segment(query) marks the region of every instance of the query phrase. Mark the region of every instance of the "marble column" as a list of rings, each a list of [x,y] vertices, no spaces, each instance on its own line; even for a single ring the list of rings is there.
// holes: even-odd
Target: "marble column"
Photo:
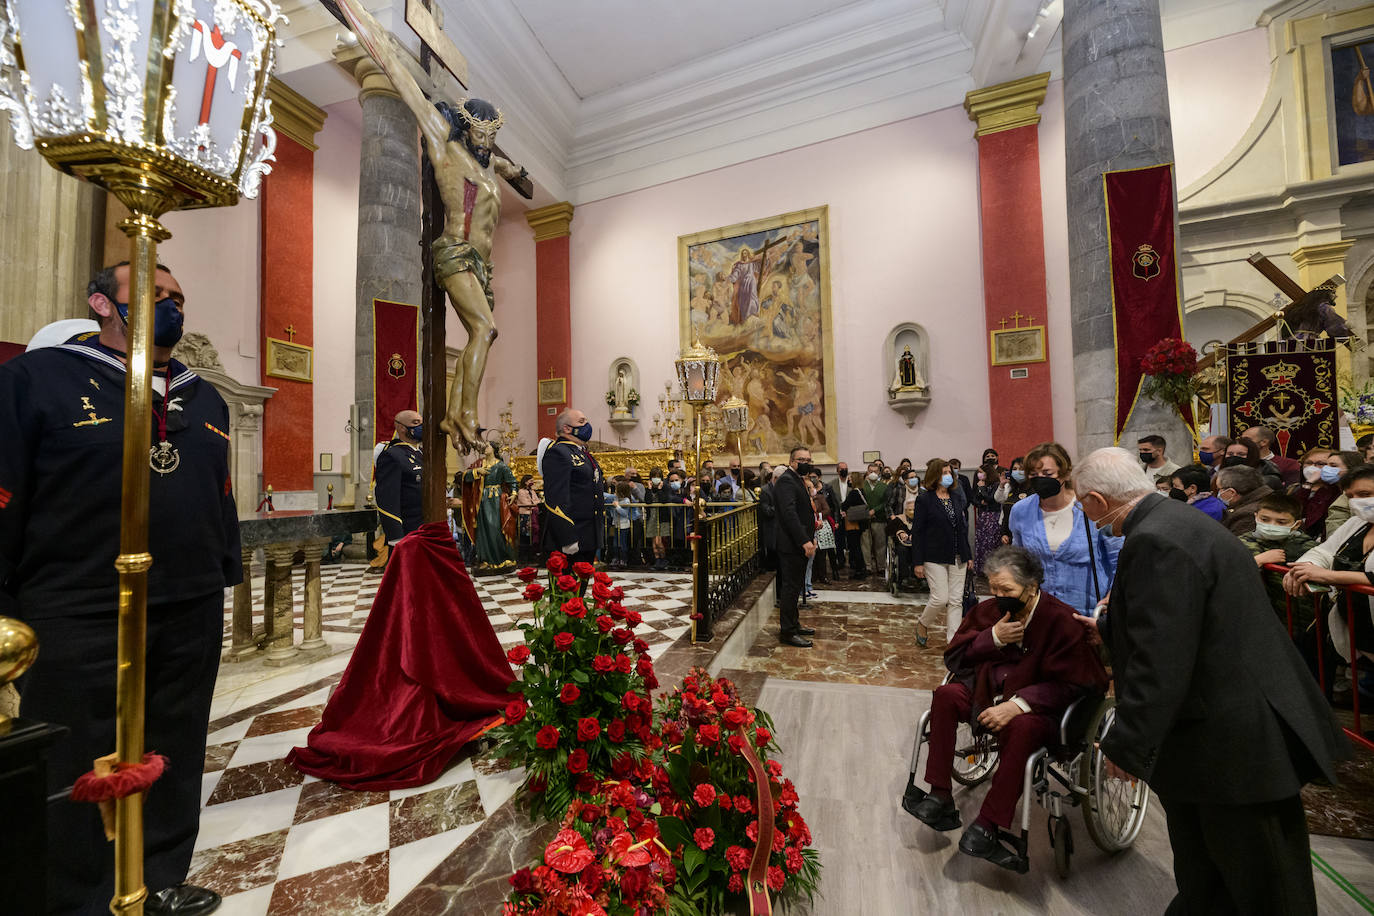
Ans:
[[[0,303],[0,340],[24,345],[39,328],[56,320],[87,317],[86,288],[93,274],[100,268],[98,240],[103,239],[105,193],[92,185],[62,173],[48,165],[36,150],[20,150],[14,143],[7,118],[0,119]],[[126,239],[121,257],[128,259],[128,244]]]
[[[292,591],[292,559],[297,547],[293,545],[272,545],[264,548],[266,564],[265,586],[265,618],[267,625],[267,636],[265,666],[283,666],[294,660],[299,653],[299,649],[294,645],[294,609]]]
[[[322,592],[321,571],[322,557],[329,539],[316,539],[302,544],[305,567],[305,603],[303,619],[303,640],[300,648],[303,653],[328,654],[328,645],[322,636]]]
[[[233,589],[232,630],[231,647],[225,651],[222,660],[228,662],[242,661],[254,655],[257,651],[257,646],[253,631],[251,583],[251,565],[254,553],[254,548],[244,548],[242,552],[243,581]]]
[[[1158,0],[1066,0],[1063,23],[1063,50],[1068,232],[1078,456],[1113,443],[1115,403],[1115,350],[1107,231],[1102,175],[1105,171],[1153,166],[1173,161],[1172,134]],[[1142,398],[1121,437],[1121,445],[1133,450],[1139,436],[1157,432],[1169,441],[1169,456],[1183,464],[1190,437],[1173,411]]]
[[[526,212],[526,220],[534,232],[536,257],[537,335],[537,380],[551,377],[569,380],[563,405],[539,405],[538,432],[539,436],[556,437],[554,426],[556,414],[571,403],[572,393],[570,384],[572,371],[570,301],[570,228],[574,207],[566,201]],[[549,416],[548,407],[555,407],[555,415]]]
[[[416,121],[385,76],[368,57],[350,52],[336,57],[361,85],[362,131],[358,221],[355,362],[355,401],[360,424],[353,441],[356,454],[355,505],[364,505],[372,472],[372,448],[376,439],[374,386],[373,299],[420,304],[422,268],[420,246],[421,213],[419,136]],[[381,432],[388,438],[390,422]]]

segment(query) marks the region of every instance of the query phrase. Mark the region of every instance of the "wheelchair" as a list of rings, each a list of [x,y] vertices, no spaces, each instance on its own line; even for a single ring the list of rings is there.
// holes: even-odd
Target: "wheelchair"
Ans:
[[[1068,878],[1075,843],[1065,808],[1082,806],[1088,835],[1099,849],[1112,855],[1133,845],[1143,825],[1149,802],[1149,788],[1142,779],[1120,780],[1108,774],[1103,753],[1096,746],[1113,722],[1115,701],[1111,696],[1094,695],[1077,698],[1062,714],[1058,744],[1038,749],[1026,762],[1020,801],[1020,835],[999,828],[997,840],[1012,847],[1011,870],[1024,875],[1029,869],[1028,853],[1032,800],[1048,812],[1047,829],[1058,876]],[[952,778],[965,787],[975,787],[990,778],[998,766],[996,736],[961,721],[956,732]],[[908,781],[901,806],[910,812],[927,793],[916,785],[921,747],[929,740],[930,709],[924,712],[918,722]]]

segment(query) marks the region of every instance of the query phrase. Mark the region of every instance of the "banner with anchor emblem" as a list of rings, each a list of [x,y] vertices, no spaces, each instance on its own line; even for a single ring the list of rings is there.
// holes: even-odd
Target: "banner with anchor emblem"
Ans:
[[[1309,448],[1336,448],[1339,442],[1335,350],[1330,347],[1293,352],[1265,352],[1271,348],[1280,349],[1281,345],[1250,345],[1253,351],[1228,354],[1225,369],[1229,384],[1228,409],[1230,429],[1235,436],[1252,426],[1261,425],[1274,429],[1276,436],[1273,451],[1282,456],[1299,459]]]
[[[1150,347],[1167,338],[1183,339],[1175,244],[1174,215],[1175,209],[1172,164],[1103,173],[1103,179],[1107,222],[1116,364],[1116,402],[1114,436],[1119,439],[1137,400],[1144,376],[1140,363]]]
[[[389,441],[393,432],[395,415],[402,410],[417,410],[419,402],[419,307],[414,305],[374,299],[374,356],[375,442]]]

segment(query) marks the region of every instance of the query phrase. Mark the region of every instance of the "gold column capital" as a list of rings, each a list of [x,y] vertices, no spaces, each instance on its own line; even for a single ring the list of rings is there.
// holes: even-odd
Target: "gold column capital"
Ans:
[[[1037,125],[1040,120],[1039,107],[1045,99],[1050,73],[1044,72],[1020,79],[972,91],[966,95],[964,106],[969,118],[976,123],[975,137],[1026,126]]]
[[[574,205],[568,202],[562,202],[525,212],[525,217],[534,234],[535,242],[570,236],[570,225],[574,212]]]
[[[1302,246],[1294,250],[1291,255],[1295,264],[1301,271],[1317,265],[1333,263],[1343,264],[1346,254],[1354,244],[1354,240],[1341,239],[1333,242],[1313,244]]]
[[[272,101],[273,127],[279,132],[313,152],[319,147],[314,138],[323,126],[327,113],[308,99],[274,77],[268,82],[267,97]]]

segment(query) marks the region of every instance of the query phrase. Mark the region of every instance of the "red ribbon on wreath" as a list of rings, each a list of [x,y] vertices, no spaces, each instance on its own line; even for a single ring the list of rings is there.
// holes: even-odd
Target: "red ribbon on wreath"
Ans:
[[[768,865],[776,829],[776,821],[768,773],[745,732],[747,723],[742,723],[736,728],[742,739],[740,750],[753,776],[756,789],[755,809],[758,814],[758,836],[748,872],[748,881],[745,889],[752,916],[771,916],[773,909],[766,882]]]
[[[107,839],[114,840],[114,804],[116,800],[147,791],[165,771],[167,761],[165,756],[151,752],[144,754],[141,763],[120,763],[115,753],[95,760],[93,769],[78,778],[72,788],[71,799],[78,802],[93,802],[99,805]]]

